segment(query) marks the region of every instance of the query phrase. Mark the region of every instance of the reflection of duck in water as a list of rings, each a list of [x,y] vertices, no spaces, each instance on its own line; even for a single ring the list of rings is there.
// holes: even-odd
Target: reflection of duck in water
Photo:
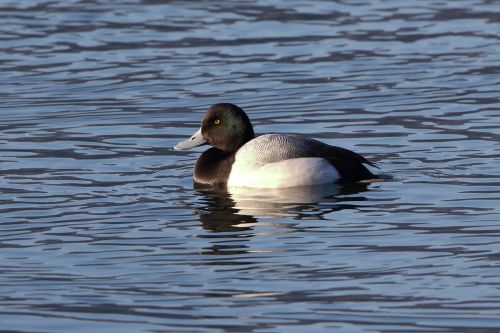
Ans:
[[[215,189],[202,187],[204,188],[197,188],[198,192],[204,196],[204,206],[199,208],[196,210],[202,223],[204,229],[215,231],[228,232],[250,230],[252,225],[258,221],[251,215],[239,214],[239,210],[235,207],[235,203],[231,198],[230,194],[224,190],[215,188]]]
[[[180,150],[187,149],[207,143],[213,147],[204,152],[198,159],[195,166],[193,178],[196,183],[210,185],[220,184],[225,185],[229,188],[238,187],[263,188],[281,188],[332,183],[368,182],[380,179],[366,168],[364,164],[375,166],[360,155],[347,149],[328,145],[319,141],[295,135],[269,134],[255,137],[252,125],[249,119],[242,109],[232,104],[216,104],[211,107],[205,115],[200,128],[191,138],[175,145],[173,149]]]
[[[224,187],[195,186],[196,191],[202,196],[203,205],[196,210],[203,228],[214,232],[208,234],[204,233],[197,237],[211,238],[210,245],[203,249],[202,254],[230,256],[244,254],[251,252],[282,252],[286,249],[258,249],[253,246],[249,239],[259,235],[282,234],[298,231],[303,231],[308,228],[308,224],[302,224],[297,220],[324,219],[327,214],[344,209],[352,209],[356,207],[355,202],[367,200],[364,196],[353,196],[367,189],[367,184],[344,187],[327,185],[307,186],[282,189],[245,189],[239,188],[235,191],[229,193]],[[211,264],[242,264],[241,260],[223,259],[220,261],[215,261]],[[285,217],[285,221],[276,221],[275,216]]]
[[[259,221],[259,225],[267,223],[280,228],[294,229],[292,225],[273,222],[266,222],[265,218],[278,216],[283,217],[289,217],[295,220],[310,219],[322,219],[327,214],[345,209],[352,209],[356,207],[355,202],[366,201],[363,195],[354,196],[367,190],[367,184],[359,184],[347,186],[334,186],[328,185],[305,186],[282,189],[231,188],[227,190],[223,188],[200,186],[195,187],[198,193],[204,196],[205,206],[197,210],[204,228],[215,231],[238,231],[251,230],[259,218],[264,218]]]
[[[255,216],[290,216],[296,219],[301,219],[305,217],[310,218],[314,216],[321,219],[324,214],[348,208],[355,208],[351,201],[365,201],[365,197],[350,198],[346,199],[342,196],[358,193],[367,190],[367,184],[357,184],[357,186],[339,186],[328,184],[324,185],[303,186],[274,189],[230,188],[228,190],[235,203],[234,207],[238,209],[239,214],[247,214]],[[343,203],[348,200],[350,203]]]

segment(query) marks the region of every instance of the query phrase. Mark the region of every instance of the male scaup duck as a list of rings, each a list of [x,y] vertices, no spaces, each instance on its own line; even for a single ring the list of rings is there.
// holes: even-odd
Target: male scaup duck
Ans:
[[[227,187],[279,188],[340,182],[344,183],[377,180],[377,177],[362,164],[374,165],[362,156],[345,148],[331,146],[316,140],[296,135],[274,134],[267,134],[256,137],[251,123],[245,112],[238,106],[226,103],[212,105],[203,118],[200,129],[188,139],[175,145],[173,150],[185,150],[205,144],[213,146],[200,155],[196,163],[193,176],[195,183],[206,185],[227,185]]]

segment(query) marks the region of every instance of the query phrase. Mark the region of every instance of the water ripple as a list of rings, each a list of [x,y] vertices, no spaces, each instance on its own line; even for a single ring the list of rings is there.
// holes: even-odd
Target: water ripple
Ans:
[[[269,331],[486,332],[499,328],[498,258],[500,169],[499,48],[499,6],[490,1],[429,2],[407,1],[336,2],[320,1],[159,2],[150,0],[107,3],[95,1],[35,1],[6,2],[0,5],[0,68],[1,72],[0,173],[1,320],[3,329],[14,332],[67,332],[68,326],[79,332],[146,332]],[[302,134],[359,152],[380,165],[382,173],[392,176],[388,182],[363,186],[290,189],[286,191],[227,191],[194,189],[190,174],[199,151],[175,152],[168,148],[194,131],[208,106],[222,100],[239,104],[249,113],[258,133],[274,132]]]

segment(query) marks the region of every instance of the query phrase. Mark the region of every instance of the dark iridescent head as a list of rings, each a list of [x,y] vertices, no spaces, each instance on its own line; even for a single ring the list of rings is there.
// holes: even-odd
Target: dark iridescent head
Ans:
[[[180,150],[189,149],[206,143],[223,151],[230,152],[236,151],[243,145],[255,137],[252,125],[248,117],[243,110],[234,104],[226,103],[220,103],[210,107],[203,118],[200,129],[187,140],[181,142],[174,146],[174,150]]]

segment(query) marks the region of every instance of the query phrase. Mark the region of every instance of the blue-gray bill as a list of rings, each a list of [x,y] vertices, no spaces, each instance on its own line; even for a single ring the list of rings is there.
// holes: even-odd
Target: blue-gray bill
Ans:
[[[206,143],[207,141],[203,136],[201,132],[201,127],[197,132],[192,135],[189,139],[182,141],[173,146],[174,151],[175,150],[185,150],[200,146]]]

